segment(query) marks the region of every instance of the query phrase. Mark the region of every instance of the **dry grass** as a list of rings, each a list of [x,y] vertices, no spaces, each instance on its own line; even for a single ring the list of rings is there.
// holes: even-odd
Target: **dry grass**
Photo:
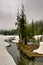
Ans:
[[[19,42],[17,45],[20,50],[25,54],[23,55],[27,55],[26,56],[31,58],[32,57],[43,57],[43,54],[40,54],[32,52],[34,50],[38,48],[38,46],[36,45],[30,45],[32,44],[28,45],[21,45]]]

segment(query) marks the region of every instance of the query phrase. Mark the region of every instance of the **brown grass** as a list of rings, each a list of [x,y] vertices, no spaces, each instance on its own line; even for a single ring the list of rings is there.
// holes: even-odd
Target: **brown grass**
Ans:
[[[31,58],[32,57],[43,57],[43,54],[40,54],[32,52],[34,50],[38,48],[38,46],[36,45],[31,45],[33,44],[27,45],[23,45],[19,43],[17,43],[17,45],[20,50],[21,51],[25,54],[23,55],[27,55],[26,56]]]

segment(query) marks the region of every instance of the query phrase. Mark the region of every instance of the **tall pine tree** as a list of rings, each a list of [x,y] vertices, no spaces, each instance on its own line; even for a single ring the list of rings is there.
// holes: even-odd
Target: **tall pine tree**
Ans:
[[[25,43],[27,43],[26,34],[26,16],[24,12],[24,5],[22,5],[22,8],[20,16],[18,11],[17,19],[18,23],[18,28],[19,32],[20,42],[27,44]]]

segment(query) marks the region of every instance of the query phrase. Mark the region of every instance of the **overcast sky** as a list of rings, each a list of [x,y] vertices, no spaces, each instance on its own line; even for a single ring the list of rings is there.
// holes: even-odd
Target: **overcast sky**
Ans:
[[[25,8],[25,12],[27,17],[28,22],[32,20],[33,18],[34,21],[39,20],[43,20],[43,0],[0,0],[0,29],[15,29],[16,28],[15,25],[17,13],[18,7],[20,9],[22,5],[23,2]]]

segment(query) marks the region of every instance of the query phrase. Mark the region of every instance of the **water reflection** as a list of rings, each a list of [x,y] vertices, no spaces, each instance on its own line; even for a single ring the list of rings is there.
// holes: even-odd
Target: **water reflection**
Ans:
[[[17,64],[18,65],[35,65],[35,59],[29,59],[28,57],[28,59],[25,57],[20,53],[20,59]]]
[[[33,59],[28,58],[21,53],[19,49],[18,49],[16,44],[14,43],[8,43],[12,45],[10,47],[6,47],[8,51],[12,56],[17,65],[43,65],[43,58],[31,58]]]
[[[8,43],[11,44],[11,47],[6,47],[6,48],[8,51],[12,56],[17,65],[34,65],[35,63],[35,59],[33,59],[25,58],[27,57],[23,55],[20,51],[20,49],[19,51],[16,45],[17,44]]]
[[[39,62],[43,62],[43,57],[36,57],[35,60]]]

